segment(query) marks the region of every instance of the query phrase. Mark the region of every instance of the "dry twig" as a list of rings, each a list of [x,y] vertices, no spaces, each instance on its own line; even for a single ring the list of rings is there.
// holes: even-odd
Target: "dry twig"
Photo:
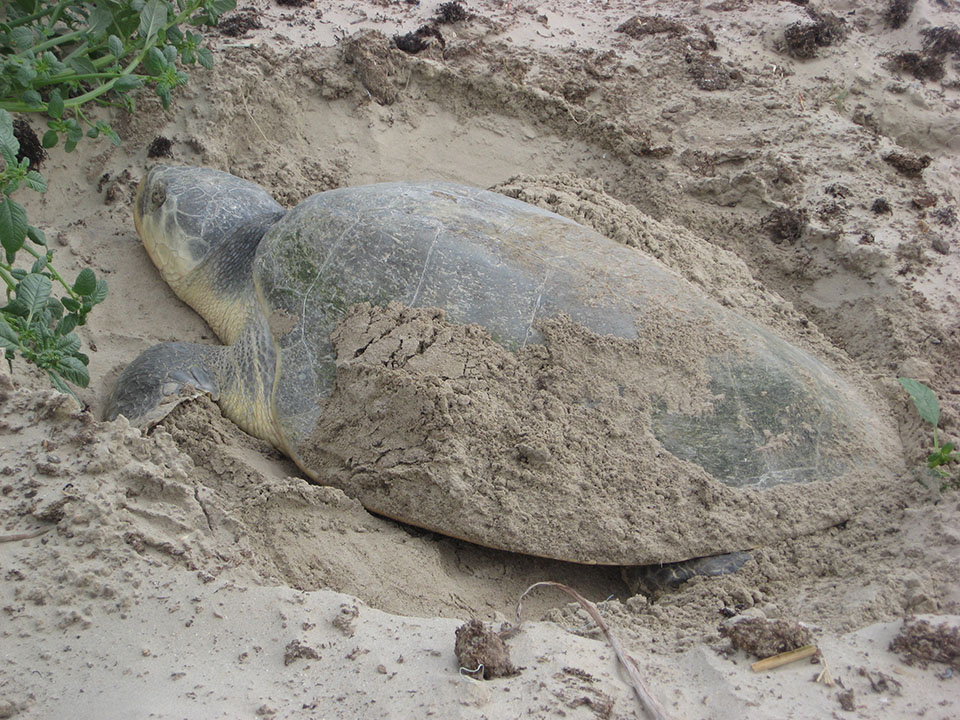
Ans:
[[[752,664],[751,669],[755,672],[760,672],[798,661],[812,656],[817,653],[817,648],[814,644],[809,644],[796,649],[784,652],[761,660]]]
[[[48,527],[22,533],[7,535],[0,535],[0,543],[14,542],[38,537],[50,531],[53,527]]]
[[[652,696],[641,677],[635,660],[625,652],[604,621],[595,605],[568,586],[561,583],[550,581],[534,583],[521,595],[516,608],[516,624],[505,629],[500,635],[505,638],[520,632],[522,622],[521,617],[523,599],[533,590],[542,586],[555,587],[565,592],[576,600],[590,616],[606,636],[618,659],[629,675],[634,692],[643,709],[654,720],[671,720],[661,703]]]

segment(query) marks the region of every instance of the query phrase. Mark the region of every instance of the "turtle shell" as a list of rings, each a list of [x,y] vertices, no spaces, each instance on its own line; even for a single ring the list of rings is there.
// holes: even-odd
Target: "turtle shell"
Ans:
[[[271,404],[293,459],[316,481],[337,485],[372,510],[409,523],[492,547],[579,562],[618,564],[665,562],[737,550],[841,522],[855,510],[854,484],[891,458],[883,449],[897,442],[856,390],[818,359],[717,303],[656,260],[560,216],[498,194],[447,182],[381,184],[335,190],[312,196],[286,214],[263,238],[254,265],[255,284],[277,352],[277,377]],[[578,388],[561,412],[517,415],[529,399],[549,392],[543,371],[532,369],[532,388],[501,392],[500,411],[472,418],[461,430],[445,409],[429,420],[405,413],[446,393],[495,395],[483,378],[456,376],[377,356],[360,372],[369,339],[347,351],[337,345],[337,328],[361,302],[364,307],[440,308],[444,314],[431,316],[450,333],[467,325],[482,328],[479,348],[495,345],[504,354],[499,365],[563,363],[574,354],[591,370],[577,379],[576,363],[566,369]],[[573,448],[583,426],[592,426],[589,458],[578,468]],[[567,350],[552,350],[558,322],[566,327]],[[603,406],[622,419],[616,431],[604,425]],[[622,472],[632,453],[638,457],[634,479]],[[860,455],[851,457],[850,438],[861,438]],[[567,463],[556,473],[550,463],[562,455]],[[604,352],[611,363],[591,365]],[[413,440],[401,452],[402,434]],[[349,384],[365,384],[365,395]]]

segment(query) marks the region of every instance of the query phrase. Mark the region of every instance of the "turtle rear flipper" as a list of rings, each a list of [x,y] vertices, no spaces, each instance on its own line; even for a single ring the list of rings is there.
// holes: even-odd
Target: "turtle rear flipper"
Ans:
[[[648,595],[656,595],[664,590],[677,587],[695,577],[715,577],[734,573],[740,570],[751,556],[749,552],[739,551],[724,554],[695,558],[681,562],[637,567],[624,567],[622,573],[625,582],[633,594],[642,593]]]
[[[112,420],[123,414],[133,425],[145,429],[151,428],[160,422],[181,402],[206,393],[215,401],[219,399],[222,386],[221,372],[218,368],[223,366],[223,354],[229,351],[226,347],[177,342],[157,344],[144,352],[121,373],[106,408],[105,419]]]

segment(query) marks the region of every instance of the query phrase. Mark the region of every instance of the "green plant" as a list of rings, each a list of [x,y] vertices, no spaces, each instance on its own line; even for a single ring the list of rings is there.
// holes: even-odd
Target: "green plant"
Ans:
[[[948,466],[960,464],[960,453],[954,451],[954,447],[952,443],[939,444],[938,429],[940,414],[939,402],[934,392],[924,384],[909,378],[899,378],[898,381],[911,397],[921,418],[933,426],[933,448],[927,459],[927,466],[941,481],[941,490],[951,487],[960,489],[960,472],[955,477]]]
[[[216,24],[221,14],[234,8],[236,0],[62,0],[9,0],[0,9],[0,160],[0,244],[3,250],[0,272],[8,303],[0,309],[0,347],[9,363],[17,354],[45,371],[56,389],[73,394],[67,383],[85,388],[89,381],[87,362],[74,328],[85,323],[88,313],[107,296],[107,284],[86,267],[70,285],[53,266],[53,255],[42,231],[28,222],[26,209],[10,197],[22,186],[41,193],[46,191],[46,181],[20,153],[20,143],[15,135],[11,112],[43,114],[48,120],[41,144],[49,149],[64,139],[64,149],[70,153],[85,135],[91,139],[104,135],[117,145],[121,140],[107,122],[90,117],[89,104],[136,109],[134,92],[149,86],[167,109],[172,91],[188,82],[182,67],[198,63],[209,69],[214,61],[209,49],[201,45],[202,37],[185,28]],[[14,266],[20,255],[31,258],[30,270]],[[53,296],[54,283],[65,291],[60,297]]]

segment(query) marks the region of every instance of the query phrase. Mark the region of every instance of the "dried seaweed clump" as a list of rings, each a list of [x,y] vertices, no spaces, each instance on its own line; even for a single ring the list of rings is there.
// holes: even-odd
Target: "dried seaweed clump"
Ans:
[[[906,22],[909,17],[917,0],[890,0],[886,11],[884,14],[884,19],[889,27],[895,29],[902,27]]]
[[[729,87],[732,80],[741,78],[739,71],[727,69],[718,57],[703,52],[698,58],[687,57],[688,72],[699,89],[708,91],[721,90]]]
[[[161,157],[172,158],[172,141],[164,136],[156,136],[147,148],[147,158],[157,158]]]
[[[960,627],[950,627],[946,622],[935,627],[925,620],[915,620],[905,619],[900,631],[890,645],[890,650],[899,653],[903,662],[909,665],[915,664],[925,668],[929,662],[943,663],[960,672]]]
[[[438,7],[436,15],[434,19],[437,24],[451,24],[463,21],[468,19],[472,16],[459,1],[444,2]]]
[[[639,39],[647,35],[666,33],[677,36],[687,33],[686,25],[676,20],[659,15],[652,16],[642,15],[635,15],[617,27],[617,31],[626,34],[635,39]]]
[[[520,670],[510,662],[509,651],[499,634],[487,629],[481,620],[471,619],[456,630],[455,654],[463,673],[479,679],[490,679],[518,675]]]
[[[263,26],[259,18],[252,10],[247,9],[243,9],[221,19],[217,27],[221,34],[230,37],[239,38],[246,34],[249,30],[261,29]]]
[[[846,38],[847,28],[845,20],[831,13],[817,11],[813,9],[807,9],[812,22],[796,22],[787,27],[784,33],[784,41],[789,54],[799,59],[808,59],[816,57],[818,47],[825,47],[840,43]]]
[[[761,227],[767,229],[776,243],[786,241],[791,244],[800,239],[806,227],[808,219],[808,212],[804,209],[777,208],[761,220]]]
[[[913,52],[900,52],[892,56],[892,63],[898,69],[908,72],[915,78],[921,80],[941,80],[945,74],[943,57],[939,57],[928,54],[924,54]]]
[[[921,173],[933,161],[929,155],[919,156],[894,151],[883,157],[883,159],[894,167],[900,173],[908,177],[920,177]]]
[[[922,53],[912,52],[903,52],[895,54],[892,59],[892,63],[896,68],[909,72],[916,78],[922,80],[941,80],[945,74],[945,63],[947,55],[960,53],[960,31],[953,27],[941,27],[923,29]]]
[[[762,659],[793,650],[811,644],[813,640],[810,630],[797,623],[781,619],[773,620],[757,617],[753,617],[720,627],[720,634],[728,638],[732,646]]]
[[[29,168],[33,170],[39,169],[43,161],[47,158],[47,154],[40,140],[28,122],[21,118],[14,118],[13,123],[13,132],[19,143],[19,150],[17,156],[18,162],[26,157],[29,161]]]
[[[948,27],[941,26],[925,29],[921,31],[924,37],[922,44],[923,50],[927,53],[934,56],[946,56],[947,54],[960,52],[960,30],[954,27]]]
[[[445,41],[439,30],[434,25],[423,25],[415,31],[407,33],[403,35],[394,35],[393,40],[396,47],[401,50],[410,54],[415,54],[425,49],[436,40],[441,49],[445,48]]]

